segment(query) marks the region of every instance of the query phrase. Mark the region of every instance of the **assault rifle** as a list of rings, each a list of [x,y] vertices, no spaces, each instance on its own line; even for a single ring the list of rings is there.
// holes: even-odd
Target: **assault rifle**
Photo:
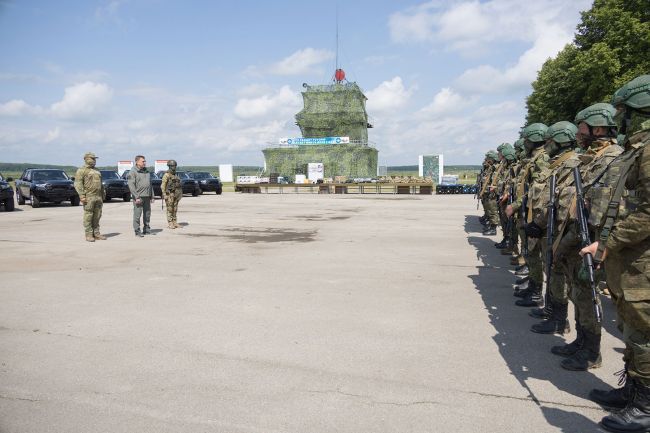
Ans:
[[[522,220],[522,226],[525,226],[527,224],[528,210],[528,183],[524,181],[524,193],[522,199],[522,203],[520,209],[520,216]],[[524,230],[522,246],[522,254],[526,259],[528,256],[528,237]]]
[[[551,272],[553,263],[553,246],[556,215],[556,202],[555,198],[556,182],[556,176],[552,175],[550,179],[550,195],[547,207],[547,226],[546,231],[547,239],[546,262],[546,287],[547,293],[550,293]]]
[[[583,248],[591,244],[588,226],[581,175],[578,167],[574,167],[573,174],[575,182],[576,196],[577,221],[579,226],[579,231],[580,247]],[[601,323],[602,317],[602,313],[596,289],[595,272],[595,267],[592,255],[589,253],[583,254],[583,264],[587,271],[591,289],[593,305],[596,321]]]

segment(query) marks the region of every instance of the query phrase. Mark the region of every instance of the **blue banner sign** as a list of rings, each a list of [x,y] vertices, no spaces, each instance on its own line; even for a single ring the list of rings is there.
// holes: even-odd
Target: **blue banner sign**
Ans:
[[[324,137],[322,138],[282,138],[279,140],[279,144],[284,145],[317,145],[340,144],[349,144],[349,137]]]

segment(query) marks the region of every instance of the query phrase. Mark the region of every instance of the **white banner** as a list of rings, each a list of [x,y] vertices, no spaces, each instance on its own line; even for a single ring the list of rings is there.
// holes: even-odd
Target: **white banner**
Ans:
[[[220,164],[219,167],[219,177],[222,183],[223,182],[233,182],[233,165],[231,164]]]
[[[167,164],[168,160],[155,160],[154,172],[157,173],[160,171],[167,171],[168,169]]]
[[[118,161],[117,166],[117,171],[120,176],[127,170],[133,169],[132,168],[134,164],[133,161],[128,160],[130,161]]]
[[[349,144],[350,142],[349,137],[334,137],[312,138],[302,138],[279,138],[279,144],[284,145],[312,145],[335,144]]]

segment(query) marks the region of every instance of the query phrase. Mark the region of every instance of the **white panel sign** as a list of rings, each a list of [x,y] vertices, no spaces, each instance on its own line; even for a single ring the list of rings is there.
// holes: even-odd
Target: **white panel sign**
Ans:
[[[154,169],[155,169],[155,173],[157,173],[160,171],[167,171],[168,169],[167,164],[168,160],[155,160],[155,164]]]
[[[323,179],[324,177],[324,167],[323,163],[308,163],[308,179],[313,183],[314,183],[319,179]]]
[[[295,177],[295,184],[301,184],[306,183],[306,176],[303,174],[296,174]]]
[[[132,168],[134,164],[133,161],[128,160],[130,161],[118,161],[117,165],[117,169],[118,173],[120,176],[127,170],[133,169]]]
[[[219,167],[219,175],[221,182],[233,182],[233,165],[231,164],[220,164]]]

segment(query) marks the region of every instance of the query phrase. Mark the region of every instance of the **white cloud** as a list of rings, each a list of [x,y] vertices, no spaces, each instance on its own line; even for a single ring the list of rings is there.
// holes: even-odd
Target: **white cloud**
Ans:
[[[113,90],[104,83],[86,82],[74,85],[65,89],[65,93],[63,99],[59,102],[52,104],[51,109],[52,113],[57,117],[68,120],[85,120],[100,112],[108,105],[112,98],[113,94]]]
[[[420,115],[428,116],[437,115],[445,115],[458,112],[467,106],[471,101],[455,92],[450,87],[444,87],[434,97],[431,103],[426,106],[419,111]]]
[[[305,48],[306,49],[299,50],[282,60],[270,66],[270,72],[279,75],[302,75],[307,74],[313,71],[313,67],[334,58],[334,53],[328,50],[321,49]]]
[[[234,114],[241,119],[246,119],[261,118],[277,112],[277,111],[286,112],[287,110],[294,111],[299,107],[300,101],[298,94],[294,92],[287,86],[283,86],[277,93],[263,95],[255,98],[242,98],[238,100],[234,109]]]
[[[367,104],[367,108],[369,112],[379,112],[393,110],[405,106],[409,100],[415,89],[413,88],[406,89],[401,78],[397,76],[390,80],[383,82],[374,89],[365,93],[368,99]]]
[[[37,114],[41,112],[42,108],[38,106],[32,106],[27,103],[24,100],[21,99],[17,100],[12,100],[3,104],[0,104],[0,116],[13,116],[11,117]]]

